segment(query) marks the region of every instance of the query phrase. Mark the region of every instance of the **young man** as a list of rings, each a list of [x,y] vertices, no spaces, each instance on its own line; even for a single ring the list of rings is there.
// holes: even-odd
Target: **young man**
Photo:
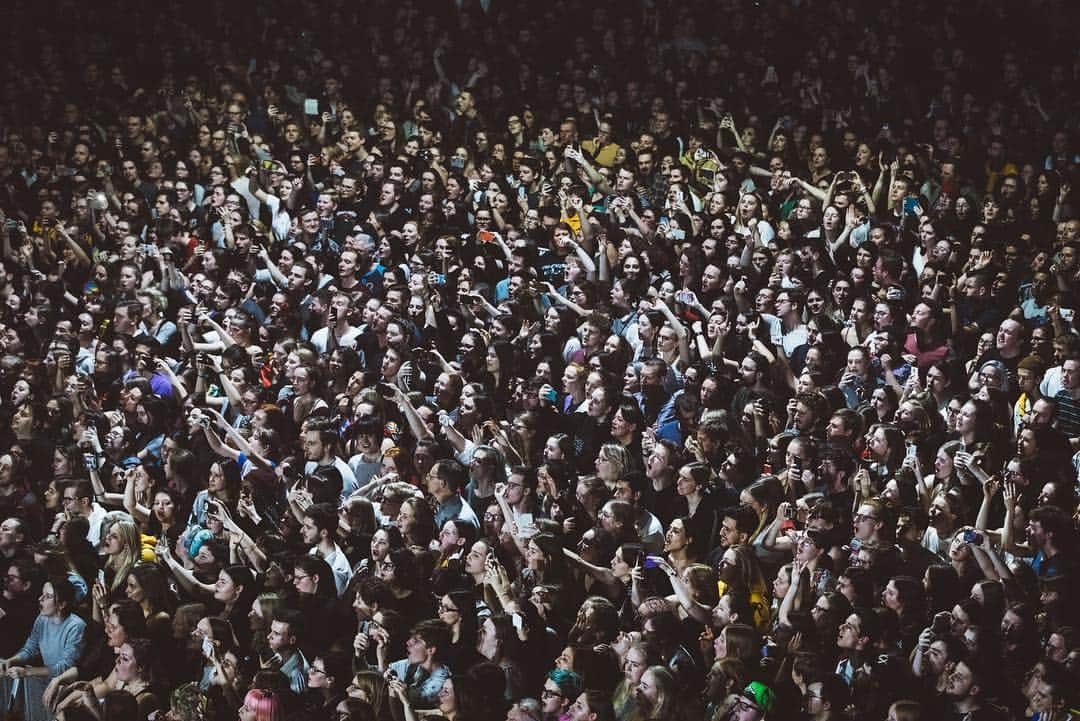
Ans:
[[[303,693],[307,687],[307,677],[310,666],[297,644],[297,638],[301,623],[301,612],[291,609],[281,608],[275,612],[267,637],[269,649],[279,658],[281,664],[279,671],[289,679],[290,690],[298,694]]]
[[[950,720],[954,719],[968,721],[1003,721],[1008,717],[1004,710],[986,701],[988,689],[994,688],[992,676],[989,669],[974,656],[969,656],[956,662],[951,671],[947,671],[948,675],[945,685],[945,694],[951,706],[950,712],[945,718]]]
[[[481,523],[470,505],[465,503],[460,493],[467,481],[467,472],[460,462],[452,459],[438,461],[428,473],[425,479],[428,493],[434,498],[436,504],[435,525],[439,529],[448,520],[455,519],[464,520],[479,529]]]
[[[746,686],[738,696],[735,704],[728,717],[732,721],[764,721],[772,711],[775,703],[775,695],[771,688],[757,681],[753,681]]]
[[[433,709],[439,705],[439,695],[444,683],[450,676],[450,671],[441,661],[441,653],[449,646],[451,639],[450,628],[440,620],[425,620],[415,625],[406,643],[406,658],[390,663],[388,672],[393,674],[404,683],[410,703],[416,709]]]
[[[341,474],[342,484],[340,498],[343,503],[358,487],[356,478],[348,463],[337,455],[338,436],[325,421],[315,420],[305,424],[303,432],[303,450],[306,462],[304,469],[305,474],[310,475],[320,468],[333,467]]]
[[[330,567],[334,574],[334,579],[338,597],[342,596],[353,575],[349,560],[334,539],[338,524],[338,516],[336,508],[332,504],[324,503],[312,504],[306,511],[301,528],[301,535],[305,545],[311,546],[309,554],[321,557]]]
[[[61,488],[63,509],[69,517],[82,517],[87,519],[89,523],[89,531],[87,535],[87,541],[96,549],[101,541],[101,526],[106,514],[105,509],[93,500],[94,496],[93,487],[90,481],[83,480],[65,484]]]

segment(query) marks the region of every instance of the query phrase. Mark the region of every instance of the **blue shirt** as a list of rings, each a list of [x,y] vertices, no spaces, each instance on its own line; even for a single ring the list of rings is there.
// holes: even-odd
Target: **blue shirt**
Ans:
[[[445,682],[451,675],[449,668],[441,664],[436,665],[430,674],[421,666],[417,664],[410,664],[406,658],[392,663],[389,667],[405,685],[409,700],[415,709],[430,709],[437,708],[439,703],[438,696]]]
[[[56,677],[76,664],[83,651],[86,624],[78,615],[72,614],[58,622],[53,618],[39,615],[33,625],[30,635],[16,656],[25,659],[33,665],[39,659],[49,670],[50,677]]]
[[[436,529],[440,529],[449,520],[457,519],[471,523],[475,528],[480,528],[479,519],[471,506],[465,503],[462,497],[459,494],[455,493],[440,505],[435,514],[435,523]]]

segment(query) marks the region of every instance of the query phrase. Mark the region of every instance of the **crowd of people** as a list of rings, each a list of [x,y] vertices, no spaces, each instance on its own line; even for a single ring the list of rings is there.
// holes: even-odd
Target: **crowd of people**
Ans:
[[[0,52],[8,72],[0,97],[0,637],[1,711],[28,719],[316,721],[657,721],[1074,719],[1080,678],[1077,479],[1080,466],[1080,232],[1076,20],[1071,3],[918,2],[867,5],[769,0],[507,3],[496,0],[259,3],[258,13],[214,1],[203,7],[122,2],[19,4]],[[50,31],[21,32],[40,13]]]

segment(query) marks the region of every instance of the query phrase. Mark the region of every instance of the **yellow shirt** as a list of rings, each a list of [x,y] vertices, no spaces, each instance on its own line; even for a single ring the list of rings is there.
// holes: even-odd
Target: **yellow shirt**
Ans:
[[[582,149],[592,155],[596,163],[605,167],[612,167],[615,163],[616,156],[621,147],[615,143],[610,143],[597,150],[597,141],[594,139],[581,142]]]

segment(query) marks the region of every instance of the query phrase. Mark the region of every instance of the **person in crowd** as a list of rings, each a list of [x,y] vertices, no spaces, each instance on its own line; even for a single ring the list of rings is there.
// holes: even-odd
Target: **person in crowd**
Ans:
[[[593,3],[587,13],[492,2],[328,4],[303,1],[250,14],[224,3],[211,16],[170,11],[122,38],[101,29],[128,26],[146,13],[127,4],[68,4],[46,37],[10,37],[0,139],[0,670],[6,677],[0,715],[191,720],[312,718],[579,721],[815,719],[1064,719],[1077,705],[1080,424],[1080,148],[1072,3],[1006,4],[975,16],[968,3],[950,0],[919,19],[861,4]],[[17,30],[38,9],[16,4],[9,25]]]

